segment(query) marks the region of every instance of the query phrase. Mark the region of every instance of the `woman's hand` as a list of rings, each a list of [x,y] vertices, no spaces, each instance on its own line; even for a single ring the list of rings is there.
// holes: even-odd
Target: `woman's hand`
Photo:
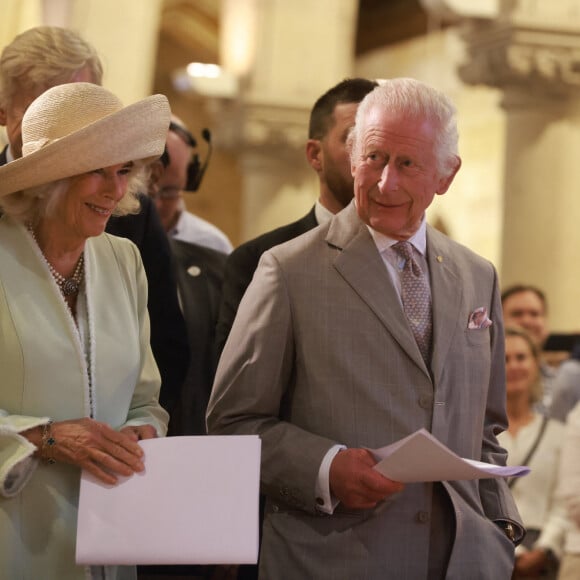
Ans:
[[[119,476],[129,476],[144,469],[143,458],[143,452],[137,441],[155,436],[155,429],[151,426],[126,427],[120,432],[113,429],[106,424],[87,418],[55,422],[51,426],[51,435],[55,442],[51,448],[52,456],[56,461],[75,465],[89,472],[102,482],[115,485]],[[31,433],[39,428],[24,434],[40,449],[41,443],[37,434]]]
[[[128,426],[121,429],[120,432],[125,434],[131,438],[131,440],[136,441],[154,438],[158,437],[157,436],[157,432],[155,428],[151,425],[141,425],[137,426]]]

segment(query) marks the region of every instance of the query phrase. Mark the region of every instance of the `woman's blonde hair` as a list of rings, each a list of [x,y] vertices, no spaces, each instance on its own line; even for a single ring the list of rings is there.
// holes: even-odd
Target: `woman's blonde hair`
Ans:
[[[522,328],[513,326],[509,326],[504,329],[506,338],[511,336],[520,337],[526,342],[535,361],[538,371],[536,379],[530,389],[530,403],[535,403],[541,401],[543,394],[543,385],[540,370],[540,353],[537,345],[528,333]]]

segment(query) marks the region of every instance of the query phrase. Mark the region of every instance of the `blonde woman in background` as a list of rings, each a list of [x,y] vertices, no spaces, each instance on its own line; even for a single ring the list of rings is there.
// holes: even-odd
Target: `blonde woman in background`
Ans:
[[[539,354],[536,344],[523,329],[508,326],[505,330],[507,412],[509,424],[508,430],[498,435],[498,441],[508,452],[508,465],[528,465],[532,470],[525,478],[515,478],[510,482],[513,495],[527,531],[524,541],[516,549],[516,560],[513,578],[530,578],[547,579],[556,577],[558,560],[561,556],[565,529],[565,521],[562,504],[553,497],[558,481],[558,465],[564,430],[559,422],[548,419],[534,410],[534,405],[542,396]]]

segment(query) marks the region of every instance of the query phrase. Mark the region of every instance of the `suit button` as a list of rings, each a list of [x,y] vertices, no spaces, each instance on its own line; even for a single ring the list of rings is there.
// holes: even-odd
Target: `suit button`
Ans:
[[[424,394],[426,395],[421,395],[418,402],[420,407],[424,409],[430,409],[432,405],[432,397],[433,396],[429,395]]]
[[[427,523],[430,521],[430,517],[428,512],[426,511],[420,511],[416,514],[416,518],[417,522],[422,523]]]
[[[274,505],[276,504],[272,505],[272,510],[275,514],[276,513],[280,510],[279,509],[278,505]]]

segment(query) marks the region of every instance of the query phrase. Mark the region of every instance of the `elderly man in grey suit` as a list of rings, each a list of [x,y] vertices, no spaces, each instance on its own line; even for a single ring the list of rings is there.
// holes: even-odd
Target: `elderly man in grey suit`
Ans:
[[[214,434],[260,434],[263,446],[261,482],[267,501],[259,575],[269,580],[305,578],[337,580],[510,579],[515,546],[525,532],[504,479],[403,483],[379,475],[371,449],[389,445],[423,427],[459,456],[504,465],[506,457],[495,436],[506,427],[503,327],[495,267],[425,224],[425,211],[436,195],[445,194],[460,166],[454,106],[443,94],[413,79],[392,79],[379,86],[360,103],[350,141],[356,199],[327,224],[265,253],[242,303],[220,361],[207,416],[209,431]],[[468,328],[473,313],[483,306],[487,323],[475,329]]]

